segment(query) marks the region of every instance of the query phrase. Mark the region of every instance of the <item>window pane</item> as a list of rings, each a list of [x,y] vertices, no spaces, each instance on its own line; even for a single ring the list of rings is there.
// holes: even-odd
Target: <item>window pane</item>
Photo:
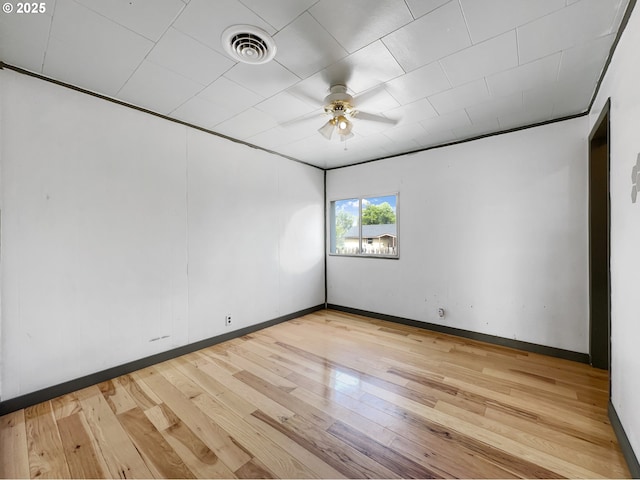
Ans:
[[[391,195],[387,196],[362,198],[362,253],[368,255],[397,255],[397,195]]]
[[[359,199],[347,199],[332,202],[331,207],[332,222],[331,249],[331,253],[340,254],[349,254],[351,255],[359,253],[359,229],[358,225],[359,211]]]
[[[382,196],[355,198],[332,201],[330,205],[330,253],[340,255],[354,255],[398,257],[397,207],[398,194]]]

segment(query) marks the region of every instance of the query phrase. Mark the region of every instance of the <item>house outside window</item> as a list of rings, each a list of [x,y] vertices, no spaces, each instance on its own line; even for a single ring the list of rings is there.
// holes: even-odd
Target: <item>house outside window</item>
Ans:
[[[331,201],[331,221],[330,254],[336,255],[398,258],[398,194],[391,195],[372,196]]]

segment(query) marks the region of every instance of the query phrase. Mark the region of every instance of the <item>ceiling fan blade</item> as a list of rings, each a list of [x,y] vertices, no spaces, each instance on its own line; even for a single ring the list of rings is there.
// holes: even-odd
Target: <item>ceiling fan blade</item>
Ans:
[[[280,126],[285,127],[285,128],[298,123],[313,119],[314,120],[324,118],[326,118],[326,114],[323,112],[314,111],[292,119],[280,123]]]
[[[354,96],[354,103],[358,105],[362,105],[368,101],[373,99],[380,94],[385,90],[385,83],[381,83],[371,88]]]
[[[392,125],[396,125],[399,121],[392,119],[380,115],[376,115],[360,111],[356,111],[352,116],[357,119],[376,122],[380,123],[384,123]]]
[[[324,104],[323,98],[319,98],[312,95],[300,88],[298,89],[296,85],[288,90],[290,94],[311,105],[323,106]]]

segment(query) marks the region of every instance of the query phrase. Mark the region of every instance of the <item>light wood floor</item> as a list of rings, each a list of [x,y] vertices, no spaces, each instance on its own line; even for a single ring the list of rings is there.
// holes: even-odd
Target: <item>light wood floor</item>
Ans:
[[[626,477],[630,476],[607,418],[607,373],[579,364],[333,311],[321,311],[1,417],[0,432],[0,477],[97,477],[354,478],[373,477],[552,478]]]

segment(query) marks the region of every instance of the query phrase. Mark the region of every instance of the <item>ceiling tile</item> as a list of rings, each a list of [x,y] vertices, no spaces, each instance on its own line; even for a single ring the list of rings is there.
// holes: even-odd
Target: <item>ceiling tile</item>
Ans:
[[[470,106],[486,101],[489,97],[489,93],[484,79],[477,80],[428,97],[429,101],[440,115],[463,109]]]
[[[403,68],[408,72],[416,69],[464,48],[471,44],[465,22],[458,2],[450,2],[428,14],[390,34],[382,39],[385,44]]]
[[[42,69],[47,46],[52,18],[49,14],[27,15],[11,14],[13,15],[1,14],[0,19],[0,59],[6,63],[13,64],[37,73],[42,73]],[[46,7],[48,12],[53,12],[53,2],[47,2]]]
[[[523,105],[523,93],[519,91],[510,95],[492,98],[485,102],[472,106],[466,108],[467,113],[473,123],[482,123],[488,120],[498,118],[499,116],[521,110]]]
[[[577,74],[576,76],[541,87],[534,88],[523,92],[523,106],[526,108],[536,108],[536,106],[542,104],[552,109],[552,115],[560,117],[582,113],[587,110],[598,80],[597,76],[590,78],[588,76]]]
[[[310,105],[287,92],[282,92],[256,105],[256,108],[270,114],[274,118],[279,122],[283,122],[292,120],[314,111],[322,112],[319,108]]]
[[[588,110],[590,102],[596,87],[597,79],[592,79],[582,76],[573,80],[558,82],[554,96],[553,117],[560,117],[583,113]]]
[[[501,129],[497,118],[492,119],[488,119],[482,122],[476,123],[462,127],[452,129],[457,138],[463,139],[464,138],[471,138],[496,132]]]
[[[162,114],[168,114],[202,89],[203,86],[165,68],[145,60],[119,92],[118,97],[124,100]]]
[[[324,97],[329,94],[329,82],[323,77],[323,72],[319,72],[299,82],[288,89],[287,92],[310,105],[320,108],[324,105]]]
[[[611,32],[617,32],[620,26],[626,12],[628,3],[628,0],[620,0],[618,5],[616,14],[612,23]]]
[[[439,115],[427,99],[423,98],[414,102],[386,111],[385,115],[390,118],[398,121],[400,125],[409,124],[437,116]]]
[[[592,38],[609,34],[617,11],[619,0],[584,0],[518,28],[518,38],[520,62],[525,63],[574,46],[587,41]]]
[[[434,10],[444,4],[451,0],[407,0],[408,5],[414,18],[420,17]]]
[[[310,9],[310,14],[349,52],[354,52],[361,48],[411,22],[413,18],[404,0],[351,0],[347,2],[340,0],[321,0]]]
[[[561,52],[536,61],[487,77],[487,82],[491,95],[496,97],[513,94],[517,92],[556,81],[561,56]]]
[[[229,70],[224,76],[238,84],[257,93],[263,97],[269,97],[291,86],[301,80],[295,75],[281,65],[276,61],[272,61],[264,64],[255,65],[239,63]]]
[[[452,85],[455,86],[505,70],[516,67],[518,63],[517,43],[515,29],[506,33],[453,54],[444,58],[440,62]]]
[[[51,35],[43,69],[43,73],[52,77],[81,87],[108,95],[115,95],[154,45],[151,41],[92,11],[70,0],[58,0],[54,17],[51,27]]]
[[[262,101],[263,97],[235,83],[223,76],[218,79],[197,95],[217,104],[219,108],[223,108],[229,111],[233,115],[237,114],[246,109]]]
[[[180,0],[154,0],[152,9],[146,2],[137,2],[129,0],[76,0],[81,4],[131,30],[153,41],[158,41],[162,35],[185,7],[184,3]]]
[[[560,81],[578,76],[582,77],[586,76],[590,78],[599,77],[605,61],[609,54],[609,51],[615,39],[615,34],[611,34],[587,43],[581,44],[575,47],[563,51],[559,71],[558,80]]]
[[[388,82],[386,86],[389,93],[401,104],[406,104],[447,89],[451,86],[441,66],[438,62],[434,62]]]
[[[516,128],[547,121],[552,118],[553,106],[553,99],[545,97],[543,98],[537,96],[529,95],[526,91],[523,97],[523,105],[522,109],[501,115],[498,118],[501,128],[504,129]]]
[[[317,131],[327,122],[328,118],[326,114],[323,111],[319,110],[314,114],[306,115],[292,121],[280,125],[288,139],[287,143],[291,143],[298,140],[306,138],[310,136],[320,136]]]
[[[330,0],[157,0],[154,11],[148,10],[148,0],[58,0],[46,0],[45,16],[0,16],[0,58],[7,63],[163,113],[184,122],[227,134],[322,167],[345,165],[460,140],[490,132],[497,128],[518,128],[586,111],[629,0],[351,0],[347,2]],[[240,64],[228,57],[219,41],[222,31],[234,23],[256,25],[274,36],[278,50],[274,62],[259,66]],[[329,119],[322,107],[331,84],[345,83],[358,111],[392,119],[389,123],[369,121],[361,114],[353,119],[355,136],[346,143],[325,141],[316,131]]]
[[[424,128],[420,123],[415,122],[413,123],[409,123],[389,129],[384,132],[384,135],[394,142],[400,142],[411,141],[417,138],[421,138],[425,136],[426,132]],[[416,142],[416,148],[418,145]]]
[[[174,28],[170,28],[147,56],[147,60],[151,61],[172,71],[201,84],[208,85],[233,66],[235,62]]]
[[[455,128],[458,128],[472,124],[468,116],[464,110],[459,110],[457,111],[423,120],[420,123],[424,128],[430,134],[447,130],[451,130]]]
[[[319,0],[269,0],[268,2],[263,0],[241,0],[243,4],[252,10],[263,19],[273,26],[276,30],[280,30],[291,22]]]
[[[279,126],[277,126],[249,137],[245,140],[249,143],[271,150],[286,144],[306,138],[317,135],[316,129],[307,129],[301,134],[296,136],[292,136],[290,130]]]
[[[452,130],[443,129],[438,131],[428,132],[426,136],[419,139],[419,142],[423,148],[433,147],[434,146],[443,145],[458,140],[457,136],[453,132]]]
[[[365,120],[361,118],[356,117],[354,121],[354,132],[363,137],[368,137],[373,140],[379,135],[390,128],[392,124],[380,122],[370,121]]]
[[[475,0],[460,0],[473,42],[477,43],[493,37],[543,16],[547,14],[565,7],[565,0],[485,0],[481,1]]]
[[[358,93],[404,74],[404,71],[381,41],[377,41],[369,45],[329,66],[320,73],[327,85],[346,84],[353,93]]]
[[[305,78],[346,56],[347,52],[336,41],[310,14],[305,13],[274,36],[278,49],[276,60],[301,78]]]
[[[249,108],[234,117],[215,126],[215,131],[237,139],[243,140],[276,126],[277,124],[276,120],[266,113],[254,108]]]
[[[251,25],[261,28],[271,35],[275,33],[274,28],[237,0],[191,0],[173,25],[177,29],[221,53],[226,55],[220,40],[225,29],[232,25],[245,24]]]
[[[199,126],[207,128],[211,128],[219,123],[228,119],[234,116],[236,112],[231,112],[227,109],[220,108],[220,106],[199,96],[196,96],[191,98],[170,113],[171,117]]]
[[[355,96],[354,99],[354,107],[360,111],[365,111],[373,114],[382,113],[395,108],[399,106],[399,103],[385,90],[383,86],[379,86]]]

